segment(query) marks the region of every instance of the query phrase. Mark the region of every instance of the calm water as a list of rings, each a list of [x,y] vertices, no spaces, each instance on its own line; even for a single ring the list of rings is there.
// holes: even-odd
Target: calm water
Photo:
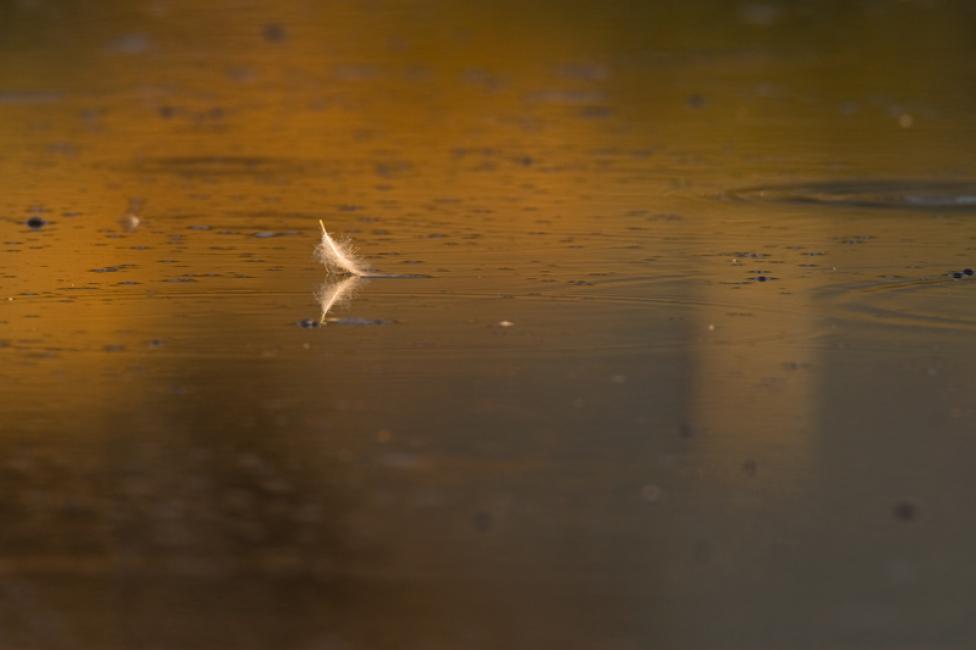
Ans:
[[[0,649],[566,649],[570,650],[957,649],[976,643],[973,492],[976,419],[976,252],[975,12],[965,2],[634,3],[268,2],[52,2],[0,2]],[[337,282],[315,261],[320,218],[381,272],[407,277]]]

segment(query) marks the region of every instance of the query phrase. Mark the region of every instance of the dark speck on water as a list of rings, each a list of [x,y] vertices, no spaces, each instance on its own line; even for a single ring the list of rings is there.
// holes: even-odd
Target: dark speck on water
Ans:
[[[263,36],[268,42],[277,43],[283,42],[287,36],[285,29],[281,24],[275,23],[264,25],[262,32]]]
[[[46,225],[46,221],[42,218],[37,216],[33,216],[26,221],[26,225],[30,228],[36,230],[40,229]]]
[[[304,319],[297,322],[299,327],[307,329],[316,328],[320,326],[320,322],[312,319]]]
[[[901,501],[895,505],[893,512],[895,518],[900,521],[905,522],[911,522],[916,520],[919,515],[919,509],[917,504],[911,501]]]
[[[473,521],[475,528],[481,532],[487,532],[492,528],[494,519],[490,512],[480,511],[474,515]]]

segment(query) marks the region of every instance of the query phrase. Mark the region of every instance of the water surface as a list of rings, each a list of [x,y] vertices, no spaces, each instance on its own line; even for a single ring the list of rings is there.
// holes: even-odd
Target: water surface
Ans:
[[[967,648],[976,634],[969,612],[976,526],[971,514],[976,312],[976,177],[973,173],[972,9],[958,2],[614,3],[280,2],[64,2],[0,6],[0,513],[0,646],[14,648],[566,649]],[[328,277],[313,256],[321,219],[385,276],[348,282]]]

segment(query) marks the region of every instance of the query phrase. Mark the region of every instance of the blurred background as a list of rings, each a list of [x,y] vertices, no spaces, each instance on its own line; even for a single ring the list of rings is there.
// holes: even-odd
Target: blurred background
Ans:
[[[0,1],[0,649],[419,649],[559,648],[572,650],[953,649],[973,646],[976,524],[971,513],[976,313],[973,153],[976,142],[976,7],[960,0],[558,2],[336,1]],[[386,277],[346,281],[329,276],[314,256],[320,220]]]

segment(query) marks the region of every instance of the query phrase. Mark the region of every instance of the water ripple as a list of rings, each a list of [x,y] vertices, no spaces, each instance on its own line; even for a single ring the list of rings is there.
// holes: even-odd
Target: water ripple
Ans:
[[[831,180],[805,183],[762,186],[737,189],[728,192],[728,196],[736,200],[799,204],[811,204],[829,206],[892,209],[907,209],[976,210],[976,181],[875,180]]]

